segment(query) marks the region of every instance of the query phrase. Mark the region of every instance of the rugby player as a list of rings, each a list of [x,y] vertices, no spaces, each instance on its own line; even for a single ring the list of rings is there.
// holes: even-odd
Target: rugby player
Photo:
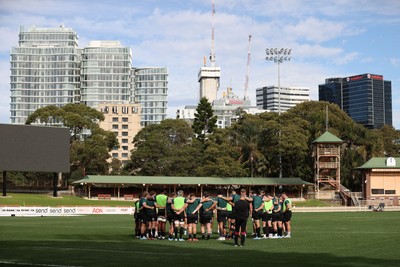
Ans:
[[[240,193],[240,199],[235,202],[236,203],[231,202],[231,205],[234,206],[235,228],[234,246],[239,246],[238,242],[239,236],[239,234],[241,238],[240,247],[244,246],[246,237],[246,232],[247,220],[249,216],[250,206],[250,204],[246,196],[246,190],[241,188]]]
[[[189,237],[188,241],[199,241],[196,237],[197,229],[198,217],[199,219],[198,211],[202,205],[200,202],[200,199],[196,198],[195,193],[188,194],[189,195],[185,205],[186,205],[187,224],[188,226],[188,237]]]
[[[217,218],[219,233],[219,238],[216,240],[225,240],[226,236],[227,236],[226,229],[226,223],[228,218],[227,205],[228,204],[226,200],[222,199],[223,192],[221,191],[219,191],[217,197],[216,202],[217,200],[216,210],[217,208]]]
[[[179,190],[176,197],[172,200],[172,208],[174,211],[174,227],[175,241],[183,241],[185,240],[181,237],[183,236],[185,220],[185,216],[184,212],[186,200],[183,196],[184,192],[181,190]],[[179,240],[178,237],[178,228],[179,230]]]
[[[291,222],[292,212],[291,210],[292,206],[292,202],[290,198],[289,199],[286,193],[282,193],[283,205],[283,222],[285,229],[285,233],[284,238],[291,238]]]
[[[213,210],[215,207],[217,203],[211,199],[210,200],[208,191],[203,193],[203,198],[201,204],[200,220],[201,226],[202,235],[202,239],[205,239],[205,235],[207,234],[207,240],[209,240],[212,233],[211,222],[212,224],[213,216]]]
[[[172,200],[176,197],[176,193],[174,191],[173,194],[172,192],[168,198],[167,197],[166,208],[167,220],[169,223],[169,236],[168,240],[171,241],[173,241],[174,227],[174,211],[172,208]]]
[[[146,240],[147,220],[147,214],[144,207],[148,193],[146,190],[145,192],[143,192],[141,197],[139,201],[139,212],[138,216],[140,224],[140,239],[142,240]]]
[[[157,225],[158,239],[165,239],[166,219],[167,215],[166,214],[166,207],[167,197],[165,194],[165,190],[163,190],[160,194],[156,195],[155,200],[156,201],[155,205],[157,208]]]
[[[255,228],[256,237],[255,235],[254,239],[256,240],[261,239],[260,226],[260,220],[262,216],[264,206],[263,197],[256,194],[258,193],[254,192],[251,198],[253,199],[253,202],[251,203],[252,217]]]
[[[145,203],[143,203],[143,208],[146,210],[148,227],[147,231],[150,239],[154,239],[156,238],[157,220],[157,216],[155,202],[155,197],[156,193],[155,191],[151,191],[147,196]]]
[[[273,231],[272,230],[272,221],[273,199],[270,194],[268,194],[263,198],[264,204],[262,219],[262,223],[263,227],[264,238],[271,238],[272,236]]]
[[[135,228],[135,236],[136,238],[140,238],[140,228],[139,211],[139,202],[141,198],[141,193],[138,197],[138,201],[137,199],[134,203],[135,210],[134,210]]]

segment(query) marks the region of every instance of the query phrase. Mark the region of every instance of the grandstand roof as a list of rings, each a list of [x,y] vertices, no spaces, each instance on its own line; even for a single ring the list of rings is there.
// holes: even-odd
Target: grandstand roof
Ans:
[[[230,177],[226,178],[216,177],[192,177],[170,176],[117,176],[89,175],[82,179],[74,182],[74,184],[80,184],[84,183],[89,184],[137,184],[144,185],[142,184],[161,185],[196,185],[200,184],[211,185],[247,185],[251,186],[274,185],[314,185],[299,178],[266,178],[262,177],[258,178],[242,177]]]

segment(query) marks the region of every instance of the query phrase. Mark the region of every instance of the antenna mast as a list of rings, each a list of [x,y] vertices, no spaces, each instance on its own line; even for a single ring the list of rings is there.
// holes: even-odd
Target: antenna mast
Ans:
[[[247,62],[247,69],[246,74],[244,96],[244,100],[247,100],[248,98],[247,91],[248,93],[249,77],[250,68],[251,58],[251,41],[252,35],[249,35],[248,55]]]
[[[215,19],[214,17],[215,13],[215,9],[214,0],[212,0],[212,29],[211,44],[211,48],[210,59],[211,67],[215,67],[215,56],[214,39],[214,29]]]

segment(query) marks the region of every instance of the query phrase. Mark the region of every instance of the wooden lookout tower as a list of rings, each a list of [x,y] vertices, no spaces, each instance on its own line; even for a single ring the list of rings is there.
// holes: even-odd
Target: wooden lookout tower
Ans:
[[[316,191],[325,190],[334,190],[337,192],[341,192],[340,177],[340,148],[343,142],[342,140],[334,135],[328,131],[327,131],[316,139],[313,143],[313,155],[315,164],[314,166],[315,172],[314,176],[315,184]]]

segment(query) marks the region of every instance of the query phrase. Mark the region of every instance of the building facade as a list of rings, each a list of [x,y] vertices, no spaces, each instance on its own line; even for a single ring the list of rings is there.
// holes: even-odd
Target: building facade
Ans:
[[[18,46],[11,49],[10,59],[11,67],[10,85],[11,95],[10,118],[12,124],[24,124],[28,116],[38,109],[50,105],[54,105],[58,107],[79,101],[79,92],[80,82],[79,78],[80,66],[80,52],[78,48],[78,35],[71,29],[62,26],[58,28],[39,28],[33,27],[26,30],[22,26],[20,29]]]
[[[131,48],[122,46],[119,41],[91,41],[88,46],[83,49],[82,54],[82,60],[80,74],[80,79],[81,83],[80,87],[81,103],[93,108],[97,108],[100,103],[124,103],[129,102],[132,91],[131,67],[132,57]]]
[[[140,104],[121,104],[109,103],[107,104],[99,104],[97,108],[104,114],[105,120],[99,124],[102,129],[114,132],[118,140],[120,146],[114,148],[110,153],[111,158],[116,158],[120,160],[125,165],[130,159],[131,152],[134,148],[133,139],[138,132],[139,132],[141,128],[140,124],[141,116],[141,108]]]
[[[136,68],[132,69],[134,82],[134,103],[140,103],[142,108],[141,117],[141,126],[144,127],[153,124],[159,124],[162,120],[166,119],[167,113],[167,108],[168,100],[167,102],[168,90],[168,73],[167,68],[153,67],[147,67],[143,68]]]
[[[362,187],[363,198],[366,202],[367,205],[376,205],[380,203],[384,203],[387,205],[400,205],[400,158],[395,158],[391,157],[385,158],[376,157],[372,158],[363,165],[357,168],[358,170],[362,171]]]
[[[303,87],[287,87],[265,86],[267,87],[257,88],[256,91],[256,106],[260,109],[268,110],[272,112],[284,112],[302,102],[309,101],[309,88]]]
[[[354,121],[363,125],[368,128],[373,129],[381,128],[384,124],[392,125],[392,102],[391,81],[385,81],[382,75],[370,74],[363,74],[354,76],[342,78],[332,78],[326,79],[325,84],[319,85],[319,101],[327,101],[336,104],[350,116]]]

